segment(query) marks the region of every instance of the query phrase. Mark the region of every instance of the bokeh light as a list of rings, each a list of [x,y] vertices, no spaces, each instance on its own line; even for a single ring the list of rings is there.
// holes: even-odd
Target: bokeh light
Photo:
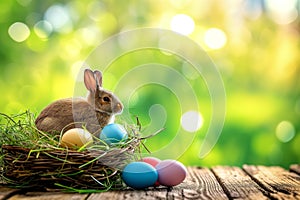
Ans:
[[[175,31],[176,32],[180,33],[184,35],[188,35],[192,33],[194,31],[195,25],[194,21],[190,16],[183,14],[177,14],[172,18],[170,26],[171,26],[171,30]]]
[[[130,110],[133,121],[135,114],[139,116],[144,130],[155,131],[162,126],[166,128],[159,136],[147,139],[147,144],[150,149],[159,149],[162,145],[167,144],[177,131],[190,132],[186,134],[195,137],[193,143],[179,159],[187,165],[209,166],[216,165],[237,165],[241,166],[245,163],[271,165],[278,165],[286,167],[293,163],[300,163],[299,145],[300,141],[300,92],[299,88],[300,56],[300,0],[247,0],[225,1],[220,0],[210,1],[201,0],[115,1],[100,1],[94,0],[87,2],[80,0],[66,1],[62,0],[48,1],[17,0],[2,3],[0,11],[0,35],[1,41],[0,58],[0,91],[2,95],[0,99],[0,109],[2,113],[15,114],[29,109],[37,114],[47,105],[54,100],[74,96],[74,83],[78,80],[82,94],[86,94],[81,68],[90,54],[100,44],[119,32],[148,27],[172,30],[196,42],[210,57],[216,65],[223,79],[226,92],[226,119],[223,130],[217,143],[207,157],[200,160],[197,153],[205,138],[205,134],[212,118],[212,99],[207,87],[206,80],[187,60],[162,48],[170,44],[174,50],[180,49],[190,55],[195,55],[194,51],[183,49],[183,43],[175,39],[162,38],[158,43],[160,50],[140,50],[121,56],[107,66],[87,66],[94,69],[105,67],[103,80],[105,88],[130,98]],[[146,87],[135,92],[131,88],[140,80],[147,80],[151,81],[159,75],[162,80],[168,80],[175,87],[181,88],[180,95],[186,96],[185,86],[174,81],[173,77],[159,73],[142,75],[125,83],[122,91],[116,90],[116,85],[128,71],[147,63],[162,64],[177,72],[195,89],[201,110],[197,107],[182,108],[182,114],[176,108],[181,102],[172,99],[172,95],[156,87]],[[130,38],[130,42],[121,38],[114,47],[108,47],[100,57],[104,60],[113,53],[129,48],[132,43],[138,42],[140,38]],[[203,72],[209,69],[206,61],[199,66]],[[169,148],[170,155],[179,148]],[[166,110],[167,116],[163,114],[163,109],[157,105],[162,105]],[[128,121],[122,114],[116,118]]]
[[[78,37],[80,38],[81,42],[89,46],[95,46],[100,42],[102,38],[102,34],[100,29],[98,27],[94,26],[89,26],[87,27],[82,28],[78,30],[77,31]]]
[[[34,26],[34,31],[38,37],[42,38],[43,39],[47,39],[52,32],[53,30],[52,26],[48,21],[44,20],[37,22]]]
[[[288,121],[283,121],[279,123],[276,128],[276,136],[280,141],[285,143],[290,141],[291,140],[292,140],[295,135],[295,129],[292,123]]]
[[[199,130],[203,125],[203,118],[201,114],[199,112],[195,111],[188,111],[183,114],[181,118],[181,125],[183,129],[189,132],[195,132]]]
[[[64,6],[59,4],[55,4],[57,5],[53,5],[47,9],[47,10],[44,17],[46,21],[48,21],[52,26],[54,30],[58,32],[62,32],[66,33],[71,31],[73,26],[70,15],[67,9],[68,8]]]
[[[298,16],[298,12],[296,8],[297,2],[297,0],[287,0],[289,1],[283,0],[266,0],[266,4],[269,10],[271,18],[277,23],[280,24],[288,24],[296,20]]]
[[[87,7],[88,13],[87,13],[90,18],[95,21],[99,21],[100,18],[102,13],[106,11],[105,6],[102,2],[98,1],[91,1],[88,5]]]
[[[14,41],[18,42],[22,42],[26,40],[29,36],[30,34],[30,30],[27,25],[21,22],[15,22],[9,27],[8,31],[9,35]]]
[[[211,28],[207,30],[206,31],[204,35],[204,41],[207,46],[212,49],[219,49],[225,46],[227,41],[227,39],[226,35],[221,29],[215,28]]]

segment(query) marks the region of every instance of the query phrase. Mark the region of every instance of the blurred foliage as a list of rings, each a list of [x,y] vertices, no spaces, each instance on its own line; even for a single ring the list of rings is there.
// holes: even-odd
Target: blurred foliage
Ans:
[[[7,114],[19,113],[29,109],[37,114],[48,104],[58,98],[72,97],[78,69],[96,46],[109,37],[122,31],[143,27],[150,27],[170,29],[172,17],[182,13],[192,18],[195,25],[188,36],[203,47],[216,64],[223,78],[227,97],[226,119],[221,136],[212,151],[203,159],[199,159],[198,154],[206,132],[211,114],[211,106],[210,97],[202,78],[194,78],[189,82],[197,92],[201,114],[204,119],[203,127],[198,131],[192,143],[179,159],[187,165],[241,165],[245,163],[288,166],[292,163],[300,163],[300,59],[299,55],[300,45],[299,0],[282,1],[279,5],[284,12],[280,13],[270,0],[207,1],[199,0],[139,1],[135,0],[117,1],[106,0],[100,1],[62,1],[7,0],[2,2],[0,12],[0,39],[1,43],[0,54],[0,111]],[[129,108],[132,116],[138,115],[148,131],[161,128],[156,126],[165,126],[167,131],[147,141],[148,148],[154,151],[168,144],[180,127],[180,103],[172,92],[158,85],[140,87],[135,95],[131,97]],[[104,87],[112,89],[124,73],[133,67],[141,64],[153,62],[171,66],[180,72],[182,64],[175,56],[165,54],[160,51],[149,51],[136,52],[118,59],[104,75]],[[151,109],[157,109],[161,116],[161,107],[151,107],[159,103],[166,112],[167,119],[163,125],[160,120],[151,119]],[[213,47],[206,34],[210,28],[216,28],[224,34],[213,39],[224,43],[217,43],[218,47]],[[12,25],[17,21],[26,25],[15,37]],[[167,150],[169,154],[182,150],[179,143]],[[26,26],[30,34],[26,35]],[[17,41],[20,35],[22,41]],[[113,91],[117,94],[123,91]]]

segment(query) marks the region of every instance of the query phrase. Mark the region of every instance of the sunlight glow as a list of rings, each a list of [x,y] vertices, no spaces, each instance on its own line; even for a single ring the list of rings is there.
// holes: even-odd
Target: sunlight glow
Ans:
[[[21,22],[15,22],[9,27],[8,32],[9,36],[15,41],[18,42],[22,42],[26,40],[29,36],[30,34],[30,30],[27,25]]]
[[[220,29],[216,28],[211,28],[207,30],[204,35],[204,41],[207,46],[212,49],[219,49],[223,47],[224,47],[227,42],[227,38],[225,33]]]
[[[203,118],[201,114],[199,112],[195,111],[189,111],[185,113],[184,113],[181,118],[181,125],[183,129],[189,132],[194,132],[200,129],[203,125]]]
[[[171,30],[172,30],[179,33],[184,35],[188,35],[192,33],[194,31],[195,25],[194,21],[190,16],[183,14],[178,14],[174,16],[171,21]]]

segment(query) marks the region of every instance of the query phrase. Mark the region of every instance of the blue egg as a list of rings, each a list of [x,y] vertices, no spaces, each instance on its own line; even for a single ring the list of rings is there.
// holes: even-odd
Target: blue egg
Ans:
[[[128,135],[125,129],[122,125],[116,124],[107,124],[102,130],[100,135],[100,139],[104,141],[108,144],[111,145],[109,144],[117,143],[128,138]]]
[[[150,186],[153,186],[158,179],[158,174],[155,168],[149,164],[144,162],[132,162],[125,167],[122,172],[122,178],[126,185],[132,188],[137,189],[142,189],[146,188]]]

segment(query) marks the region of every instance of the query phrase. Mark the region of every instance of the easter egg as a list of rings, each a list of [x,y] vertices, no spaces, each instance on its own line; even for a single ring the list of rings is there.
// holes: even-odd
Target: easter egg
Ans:
[[[161,160],[157,158],[153,157],[146,157],[142,158],[142,161],[147,163],[154,167],[156,167],[156,166],[160,161],[161,163]],[[155,186],[159,186],[160,184],[157,180],[154,185]]]
[[[108,144],[118,143],[119,142],[123,140],[127,139],[128,135],[127,132],[123,126],[118,124],[107,124],[102,130],[100,135],[100,139],[104,141]]]
[[[161,160],[157,158],[153,157],[145,157],[141,159],[143,160],[142,161],[147,163],[153,166],[154,168],[160,161],[161,163]]]
[[[179,184],[185,180],[187,174],[187,170],[185,166],[181,163],[175,160],[164,160],[157,164],[156,167],[155,167],[158,173],[158,181],[161,185],[168,186],[174,186]]]
[[[64,133],[61,139],[60,144],[63,147],[70,147],[68,148],[77,147],[82,147],[82,146],[87,144],[87,146],[91,145],[93,142],[93,137],[91,133],[90,133],[86,130],[79,128],[74,128],[69,130]]]
[[[155,168],[149,164],[144,162],[133,162],[131,163],[130,163],[123,169],[122,174],[122,178],[126,185],[132,188],[137,189],[143,189],[154,185],[158,178],[158,174]]]

